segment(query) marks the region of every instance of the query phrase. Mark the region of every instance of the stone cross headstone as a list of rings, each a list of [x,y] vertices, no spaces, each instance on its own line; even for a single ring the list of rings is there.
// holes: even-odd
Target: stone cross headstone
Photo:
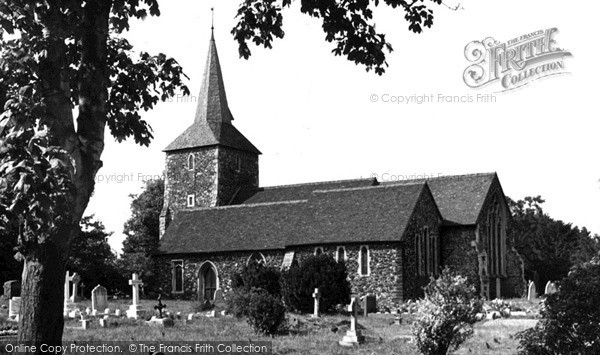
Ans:
[[[21,303],[21,297],[12,297],[9,301],[9,312],[8,317],[11,319],[18,319],[20,313]]]
[[[155,306],[154,307],[155,310],[158,310],[159,314],[158,318],[161,319],[163,318],[163,309],[167,308],[167,305],[163,304],[161,300],[161,295],[159,295],[158,298],[158,304]]]
[[[138,314],[142,307],[139,304],[139,286],[143,285],[143,281],[139,279],[137,273],[132,273],[132,279],[128,281],[132,288],[132,304],[127,311],[127,318],[133,318],[137,319],[139,316]]]
[[[320,302],[321,294],[318,288],[316,288],[315,287],[314,292],[312,295],[314,299],[314,311],[312,316],[315,317],[320,317]]]
[[[100,285],[97,285],[92,291],[91,295],[92,301],[92,310],[96,310],[99,311],[105,309],[108,305],[108,301],[107,292],[106,288]]]
[[[73,310],[74,306],[73,302],[70,298],[70,283],[74,275],[70,275],[70,273],[67,269],[66,273],[64,287],[64,302],[63,313],[65,317],[69,315],[69,312]]]
[[[364,337],[360,331],[357,327],[358,307],[360,300],[358,297],[354,297],[348,307],[348,311],[350,312],[351,318],[350,328],[339,344],[345,346],[352,346],[356,344],[364,343]]]
[[[78,273],[74,273],[71,277],[70,281],[72,282],[72,291],[71,296],[70,298],[71,302],[75,302],[79,301],[78,291],[79,287],[79,283],[81,282],[81,278]]]
[[[530,281],[528,287],[527,301],[533,301],[537,298],[537,294],[535,284],[533,281]]]
[[[548,295],[555,293],[557,290],[556,286],[554,282],[548,281],[545,288],[545,294]]]

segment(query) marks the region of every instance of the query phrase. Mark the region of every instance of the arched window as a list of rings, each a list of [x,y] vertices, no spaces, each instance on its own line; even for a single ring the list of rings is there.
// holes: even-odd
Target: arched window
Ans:
[[[194,154],[189,154],[187,164],[188,170],[193,171],[195,168],[195,159]]]
[[[340,262],[341,261],[346,261],[347,255],[346,257],[346,252],[345,247],[341,246],[338,246],[336,252],[336,261]]]
[[[240,172],[242,167],[242,160],[240,156],[238,155],[236,155],[236,170],[234,171],[239,172]]]
[[[246,263],[247,266],[250,262],[254,261],[260,264],[265,265],[266,265],[266,259],[264,255],[262,253],[258,252],[255,252],[251,254]]]
[[[322,254],[323,254],[323,247],[315,247],[314,251],[314,255],[318,256]]]
[[[369,248],[366,246],[362,246],[360,247],[359,258],[359,274],[365,276],[369,275],[370,273],[370,269],[369,260],[370,262]]]
[[[183,260],[172,260],[172,287],[173,293],[184,293],[184,279]]]
[[[189,194],[187,198],[187,207],[194,207],[195,205],[195,195],[193,194]]]
[[[504,215],[502,207],[496,195],[495,197],[494,195],[489,212],[487,221],[488,267],[490,275],[495,276],[503,275],[505,266],[504,259],[505,239],[504,220],[503,222]]]

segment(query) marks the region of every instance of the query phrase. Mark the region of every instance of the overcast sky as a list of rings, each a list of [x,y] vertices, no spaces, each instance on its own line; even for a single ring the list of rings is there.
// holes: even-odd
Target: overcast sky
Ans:
[[[326,42],[318,20],[302,15],[297,4],[284,11],[285,39],[275,41],[273,50],[251,47],[253,54],[249,60],[239,59],[236,45],[230,33],[239,1],[162,0],[160,17],[134,23],[126,36],[137,49],[155,53],[162,52],[177,59],[190,78],[188,85],[195,97],[199,91],[210,35],[210,7],[215,5],[215,36],[234,125],[263,153],[260,158],[260,182],[262,186],[378,176],[381,180],[426,174],[434,176],[497,171],[506,196],[516,199],[531,195],[542,195],[546,200],[545,209],[552,217],[586,227],[599,234],[600,168],[598,161],[598,92],[600,51],[594,24],[600,9],[598,2],[587,2],[585,8],[557,1],[463,1],[458,12],[436,4],[434,26],[421,34],[410,33],[400,11],[381,5],[375,12],[376,30],[386,33],[395,50],[388,57],[389,68],[381,77],[330,53],[334,45]],[[107,144],[95,194],[86,213],[95,215],[115,234],[109,239],[114,250],[121,250],[123,224],[130,215],[130,194],[140,193],[143,179],[163,174],[165,156],[161,150],[192,123],[196,104],[193,98],[175,98],[142,115],[154,128],[155,139],[150,147],[140,147],[131,142],[117,143],[107,134]],[[463,72],[469,64],[464,55],[464,48],[469,42],[490,37],[502,42],[536,31],[556,27],[559,31],[554,37],[556,46],[570,51],[574,55],[564,59],[566,74],[548,77],[516,90],[502,93],[499,83],[478,89],[469,88],[463,81]],[[390,103],[392,96],[433,95],[434,100],[420,104]],[[440,102],[440,95],[472,97],[474,102]],[[477,95],[494,93],[496,102],[477,102]]]

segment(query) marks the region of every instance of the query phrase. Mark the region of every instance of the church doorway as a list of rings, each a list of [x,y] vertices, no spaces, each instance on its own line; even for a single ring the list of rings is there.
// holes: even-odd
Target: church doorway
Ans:
[[[199,289],[199,300],[204,301],[213,302],[215,298],[215,294],[218,289],[218,276],[217,271],[215,265],[208,261],[203,263],[199,270],[198,277]]]

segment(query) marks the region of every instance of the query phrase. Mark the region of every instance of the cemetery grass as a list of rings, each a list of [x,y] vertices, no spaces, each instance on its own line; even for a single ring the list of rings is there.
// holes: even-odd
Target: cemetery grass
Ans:
[[[273,337],[257,335],[244,319],[237,319],[233,317],[219,317],[215,318],[197,317],[191,324],[183,321],[189,313],[198,311],[195,302],[166,300],[167,310],[172,313],[181,312],[181,320],[175,320],[175,327],[162,329],[149,327],[141,320],[136,321],[123,318],[110,318],[109,328],[100,328],[96,319],[88,330],[80,330],[81,322],[74,320],[67,320],[63,337],[65,341],[186,341],[220,341],[235,340],[272,341],[275,354],[418,354],[416,347],[407,341],[411,334],[410,319],[404,319],[402,325],[393,324],[394,316],[387,314],[372,314],[367,318],[359,317],[358,321],[366,338],[366,343],[357,348],[347,348],[337,345],[348,328],[348,317],[343,315],[328,315],[316,320],[307,315],[288,314],[288,319],[292,325],[290,333]],[[536,319],[507,319],[478,322],[475,327],[475,334],[454,353],[459,354],[517,354],[518,341],[513,335],[536,324]],[[124,313],[131,300],[109,300],[109,306],[112,314],[117,307]],[[142,300],[142,307],[148,311],[153,310],[154,300]],[[89,300],[77,304],[82,310],[90,306]],[[0,313],[0,319],[4,324],[7,311],[3,309]],[[334,326],[338,328],[336,332],[331,331]],[[299,320],[299,324],[294,323],[294,319]]]

